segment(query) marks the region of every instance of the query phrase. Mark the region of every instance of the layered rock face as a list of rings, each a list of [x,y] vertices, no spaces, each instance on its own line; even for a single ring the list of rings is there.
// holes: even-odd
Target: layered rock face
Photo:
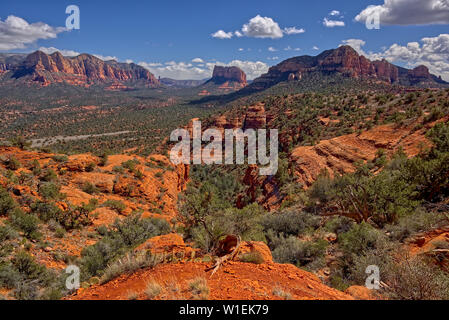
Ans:
[[[427,81],[432,79],[432,77],[430,73],[428,68],[425,66],[419,66],[408,72],[409,76],[412,81]]]
[[[211,83],[210,82],[217,84],[223,84],[227,82],[236,82],[242,85],[242,86],[246,86],[247,84],[246,74],[239,68],[234,66],[230,67],[219,66],[215,66],[214,69],[212,78],[207,82]]]
[[[378,80],[390,83],[398,83],[406,85],[432,81],[436,83],[445,83],[439,78],[430,74],[426,66],[420,66],[412,70],[403,69],[392,64],[385,60],[372,62],[365,57],[360,55],[350,46],[341,46],[339,48],[325,51],[316,57],[306,56],[296,57],[286,60],[275,66],[271,67],[267,73],[256,79],[250,86],[251,89],[259,90],[267,88],[283,81],[288,81],[301,80],[304,74],[315,72],[320,72],[324,74],[340,73],[353,78],[360,78]]]
[[[294,149],[291,155],[291,161],[294,165],[297,181],[306,187],[310,187],[317,178],[322,170],[325,169],[332,175],[349,173],[354,171],[357,163],[361,161],[365,162],[374,159],[378,150],[383,148],[391,157],[400,147],[410,157],[416,156],[420,151],[422,146],[430,147],[430,143],[427,139],[425,133],[436,123],[434,122],[417,131],[412,131],[415,127],[416,123],[412,124],[408,127],[398,128],[390,124],[379,126],[366,131],[359,135],[355,133],[341,136],[327,140],[323,140],[313,146],[301,146]]]
[[[248,107],[244,123],[244,128],[242,129],[255,129],[264,128],[266,125],[267,119],[264,106],[263,104],[255,104],[257,105],[250,106]]]
[[[64,81],[75,84],[81,83],[110,82],[119,82],[138,81],[147,86],[159,86],[159,81],[149,71],[144,68],[134,64],[119,63],[115,61],[104,61],[91,55],[83,54],[76,57],[70,58],[65,57],[59,52],[48,55],[41,51],[36,51],[26,57],[23,63],[16,68],[13,77],[18,78],[26,76],[31,76],[32,80],[47,83],[60,82]]]

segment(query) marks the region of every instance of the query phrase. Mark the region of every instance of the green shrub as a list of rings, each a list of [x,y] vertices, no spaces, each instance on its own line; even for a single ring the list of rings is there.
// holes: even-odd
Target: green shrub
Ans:
[[[134,171],[136,166],[140,164],[140,163],[137,159],[133,159],[122,163],[122,167],[129,170],[130,171]]]
[[[449,299],[449,276],[436,266],[427,262],[421,258],[416,257],[414,258],[408,258],[398,262],[390,264],[383,281],[389,285],[386,291],[388,296],[393,299],[406,300],[445,300]]]
[[[118,213],[122,214],[126,208],[126,206],[122,201],[118,200],[108,200],[102,204],[105,207],[111,208],[109,209],[116,210]]]
[[[63,197],[60,193],[60,186],[56,184],[51,182],[46,182],[48,183],[41,183],[39,187],[39,194],[44,198],[48,200],[49,199],[57,200],[58,199],[62,199]]]
[[[398,221],[398,223],[390,225],[387,225],[385,229],[389,232],[390,238],[395,240],[402,241],[407,238],[414,234],[423,232],[428,231],[434,229],[443,225],[447,222],[446,218],[442,215],[438,213],[432,211],[428,212],[423,209],[418,209],[410,215],[405,216]]]
[[[92,195],[93,194],[98,193],[98,191],[97,187],[93,184],[89,182],[85,182],[82,187],[82,191],[84,192]]]
[[[0,187],[0,216],[2,216],[7,215],[9,211],[10,211],[16,207],[16,204],[14,200],[9,193],[9,192],[4,189],[5,188]]]
[[[170,226],[165,220],[148,218],[149,219],[141,219],[141,214],[134,214],[127,217],[122,221],[117,220],[109,229],[106,235],[94,245],[87,247],[83,249],[81,261],[83,274],[85,278],[89,278],[93,276],[102,275],[106,267],[112,262],[122,256],[134,247],[142,243],[149,238],[161,235],[166,234],[170,231]]]
[[[327,244],[326,240],[306,241],[302,241],[293,236],[286,237],[282,236],[276,237],[277,236],[272,237],[272,243],[270,243],[270,248],[272,249],[273,259],[279,263],[290,263],[300,267],[305,267],[311,270],[316,270],[325,266],[324,256],[326,252]]]
[[[58,177],[56,173],[53,169],[46,169],[44,172],[44,173],[40,179],[43,181],[47,182],[51,182],[57,180],[57,176]]]
[[[56,162],[67,162],[68,160],[68,159],[67,155],[55,155],[51,158]]]
[[[261,264],[265,261],[264,260],[262,256],[259,252],[247,252],[249,253],[245,253],[239,256],[239,261],[247,263],[260,264]]]
[[[63,214],[63,211],[58,207],[55,204],[46,202],[38,201],[31,205],[31,208],[32,212],[38,216],[38,218],[44,222],[48,222],[52,220],[58,221]]]
[[[20,162],[13,156],[11,156],[3,160],[3,162],[6,168],[10,170],[14,171],[18,170],[22,166]]]
[[[96,163],[92,162],[88,164],[87,164],[85,168],[86,173],[87,172],[91,172],[94,171],[94,170],[96,167],[97,166]]]
[[[207,300],[209,296],[210,290],[206,279],[202,277],[198,277],[188,282],[189,287],[194,299],[199,300]]]
[[[10,223],[15,227],[24,232],[25,236],[30,238],[37,239],[41,236],[38,232],[39,226],[39,219],[31,214],[24,213],[20,208],[16,208],[9,213]]]
[[[297,236],[309,231],[316,229],[320,226],[320,222],[321,218],[319,216],[304,212],[299,209],[294,208],[290,208],[275,214],[269,214],[265,216],[262,220],[262,224],[265,231],[271,230],[275,232],[276,234],[293,235]]]
[[[338,241],[340,247],[347,256],[358,255],[362,254],[364,251],[377,248],[380,242],[385,240],[386,236],[380,231],[374,228],[370,225],[364,222],[360,224],[354,224],[351,229],[347,232],[340,235]]]
[[[120,173],[124,173],[124,168],[121,166],[114,166],[113,168],[113,172]]]
[[[148,254],[133,254],[128,253],[124,257],[112,262],[112,263],[107,266],[101,278],[101,283],[103,284],[109,282],[117,277],[126,273],[130,274],[140,269],[147,268],[153,268],[162,261],[162,258]]]

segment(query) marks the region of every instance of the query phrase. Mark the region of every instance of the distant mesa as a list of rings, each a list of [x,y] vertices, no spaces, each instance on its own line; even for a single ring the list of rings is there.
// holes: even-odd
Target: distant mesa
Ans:
[[[235,66],[226,67],[224,66],[215,66],[213,72],[212,78],[205,83],[212,83],[217,85],[230,84],[236,84],[242,87],[246,86],[248,84],[245,72],[239,68]]]
[[[11,63],[12,59],[2,55],[0,62],[0,70],[4,72],[9,71],[13,72],[12,77],[16,79],[22,79],[27,81],[38,82],[44,85],[55,83],[66,83],[74,85],[87,86],[97,83],[114,83],[116,87],[118,83],[134,83],[146,87],[157,87],[161,85],[154,75],[144,68],[135,64],[119,63],[116,60],[104,61],[94,56],[85,53],[75,57],[64,57],[59,51],[49,55],[41,51],[37,51],[26,56],[23,55],[21,60],[17,58]]]

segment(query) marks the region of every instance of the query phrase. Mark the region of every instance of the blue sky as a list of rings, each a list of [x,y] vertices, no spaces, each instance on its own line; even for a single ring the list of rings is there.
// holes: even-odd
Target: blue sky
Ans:
[[[342,1],[332,0],[311,1],[301,0],[215,1],[211,0],[177,1],[164,0],[160,1],[35,1],[2,1],[0,16],[0,48],[4,52],[28,52],[43,48],[73,51],[73,54],[86,52],[106,57],[113,57],[121,61],[131,60],[148,68],[157,75],[179,78],[206,78],[214,63],[227,64],[232,63],[241,66],[252,79],[270,66],[290,57],[304,54],[315,55],[326,49],[339,47],[346,39],[362,53],[372,58],[386,58],[395,63],[412,67],[418,64],[428,64],[432,71],[445,76],[449,75],[448,47],[444,36],[449,32],[449,0],[389,0],[397,5],[392,9],[381,0]],[[12,22],[6,23],[8,16],[20,17],[33,27],[35,23],[41,22],[54,29],[54,36],[42,36],[37,32],[34,39],[31,35],[15,44],[8,35]],[[282,30],[294,27],[297,33],[291,34],[276,32],[270,37],[251,32],[251,20],[260,14],[262,25],[270,20]],[[379,30],[368,30],[363,21],[359,22],[354,19],[370,5],[377,5],[383,21]],[[80,30],[62,31],[58,27],[64,27],[67,16],[65,12],[67,6],[74,4],[80,8]],[[435,39],[434,47],[446,46],[443,51],[437,48],[440,61],[428,57],[432,52],[424,52],[426,44],[422,42],[423,38]],[[220,30],[233,38],[223,39],[211,36]],[[325,18],[332,23],[337,21],[340,26],[330,27],[323,24]],[[245,23],[249,28],[248,35],[243,32]],[[418,42],[420,53],[415,51]],[[236,30],[243,36],[237,37]],[[411,47],[406,45],[410,43],[416,43]],[[426,6],[432,2],[433,7]]]

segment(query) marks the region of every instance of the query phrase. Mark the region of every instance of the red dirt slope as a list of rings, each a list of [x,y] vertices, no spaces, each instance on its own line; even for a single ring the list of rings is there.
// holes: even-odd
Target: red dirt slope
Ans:
[[[126,300],[131,295],[137,294],[138,299],[146,299],[145,289],[148,282],[155,281],[163,288],[161,294],[155,299],[191,299],[192,295],[188,287],[188,282],[198,277],[203,277],[207,280],[210,291],[209,299],[216,300],[269,300],[284,299],[279,296],[279,292],[284,292],[293,299],[300,300],[352,300],[352,296],[326,286],[314,275],[288,264],[277,264],[273,263],[255,264],[236,262],[230,262],[224,266],[210,279],[211,272],[204,271],[212,264],[189,262],[174,264],[162,264],[153,269],[142,270],[130,275],[124,275],[104,285],[96,285],[86,289],[81,289],[73,296],[68,299],[75,300]]]

